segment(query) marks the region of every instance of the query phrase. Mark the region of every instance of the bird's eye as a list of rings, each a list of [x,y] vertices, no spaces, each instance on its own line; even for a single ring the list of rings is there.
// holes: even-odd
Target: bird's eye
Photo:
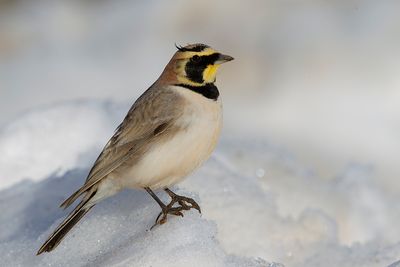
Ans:
[[[196,63],[198,63],[200,61],[200,57],[198,55],[194,55],[192,58],[192,61]]]

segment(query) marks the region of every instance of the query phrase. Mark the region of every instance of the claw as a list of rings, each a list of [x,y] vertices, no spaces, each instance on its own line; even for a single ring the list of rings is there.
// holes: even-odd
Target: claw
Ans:
[[[161,206],[162,210],[157,217],[155,221],[155,224],[149,229],[151,230],[157,225],[159,225],[164,224],[167,220],[167,215],[170,214],[172,215],[184,217],[184,215],[181,211],[188,210],[189,210],[193,208],[197,210],[201,215],[201,210],[199,205],[192,199],[187,197],[181,196],[174,193],[170,190],[169,189],[165,189],[165,191],[169,194],[171,198],[171,202],[166,206],[165,205]],[[176,207],[173,207],[177,202],[180,206]]]
[[[159,219],[163,213],[161,212],[160,212],[155,221],[155,225],[153,225],[153,227],[157,224]]]
[[[187,201],[191,204],[190,208],[194,208],[194,209],[198,210],[198,211],[201,215],[201,210],[199,205],[192,199],[188,199]]]

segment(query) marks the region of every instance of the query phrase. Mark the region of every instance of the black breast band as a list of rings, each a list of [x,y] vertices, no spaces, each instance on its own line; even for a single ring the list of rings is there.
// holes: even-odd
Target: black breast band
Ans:
[[[209,99],[217,100],[219,96],[219,92],[217,87],[212,83],[209,83],[202,86],[195,86],[184,84],[176,84],[176,86],[180,86],[188,89],[200,94]]]

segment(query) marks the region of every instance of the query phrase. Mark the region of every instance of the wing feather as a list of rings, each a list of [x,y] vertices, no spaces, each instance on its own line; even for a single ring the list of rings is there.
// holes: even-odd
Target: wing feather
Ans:
[[[134,164],[146,150],[150,148],[159,139],[169,131],[174,132],[178,130],[179,126],[175,125],[176,120],[182,115],[183,110],[182,106],[184,100],[175,92],[168,88],[153,88],[151,87],[137,100],[131,108],[123,121],[116,130],[113,136],[106,145],[91,169],[84,185],[60,205],[65,208],[76,200],[81,195],[129,159]]]

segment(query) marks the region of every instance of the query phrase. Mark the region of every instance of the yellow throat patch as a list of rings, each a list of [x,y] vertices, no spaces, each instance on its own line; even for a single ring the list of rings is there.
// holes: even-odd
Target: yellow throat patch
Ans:
[[[215,82],[216,76],[217,71],[219,67],[219,64],[216,64],[212,65],[208,65],[204,71],[203,72],[203,79],[205,83],[211,83]]]

